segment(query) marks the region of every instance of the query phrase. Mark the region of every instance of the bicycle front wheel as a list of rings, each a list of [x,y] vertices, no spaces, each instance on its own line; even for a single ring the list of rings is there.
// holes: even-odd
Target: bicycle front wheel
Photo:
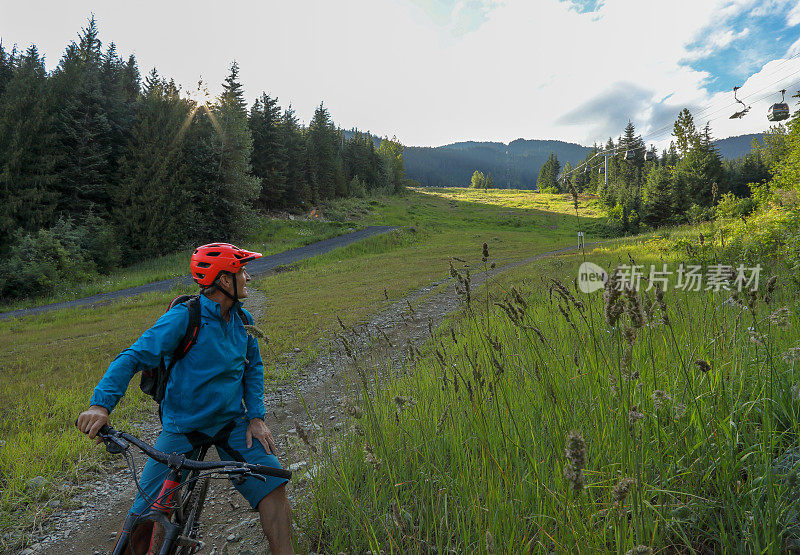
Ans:
[[[188,538],[193,540],[197,538],[199,529],[199,519],[203,508],[210,482],[210,477],[200,478],[196,484],[186,502],[184,512],[186,516],[186,521],[183,530],[183,534]],[[196,547],[184,546],[179,545],[174,552],[175,555],[190,555],[196,552]]]

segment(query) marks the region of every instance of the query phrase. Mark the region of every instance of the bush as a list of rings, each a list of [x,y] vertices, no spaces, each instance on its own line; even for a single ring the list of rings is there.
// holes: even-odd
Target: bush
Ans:
[[[366,197],[366,188],[363,182],[359,180],[358,176],[354,176],[349,185],[349,196],[357,198],[362,198]]]
[[[539,192],[547,194],[559,194],[560,191],[555,187],[553,186],[549,186],[551,187],[544,187],[539,189]]]
[[[716,207],[716,214],[718,218],[733,218],[737,219],[743,216],[746,216],[753,212],[756,207],[755,202],[750,197],[743,198],[739,198],[731,193],[726,193],[721,198]]]
[[[713,207],[706,208],[696,204],[692,204],[685,214],[690,224],[697,224],[706,221],[714,220],[715,211]]]
[[[91,276],[95,265],[86,259],[77,245],[75,228],[68,222],[61,221],[51,230],[43,229],[36,232],[18,232],[15,236],[6,261],[0,268],[0,297],[14,299],[51,294],[63,282],[73,282]],[[59,235],[64,236],[64,242],[60,241]]]

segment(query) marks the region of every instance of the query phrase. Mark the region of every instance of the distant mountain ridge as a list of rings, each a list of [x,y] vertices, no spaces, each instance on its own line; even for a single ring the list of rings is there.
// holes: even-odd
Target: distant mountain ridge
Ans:
[[[577,144],[554,140],[518,139],[508,143],[467,141],[436,147],[405,147],[404,152],[404,160],[407,177],[418,181],[424,186],[468,186],[475,169],[492,175],[495,188],[535,189],[539,170],[551,153],[555,154],[562,165],[568,161],[574,165],[585,157],[591,148]]]
[[[728,159],[738,158],[747,154],[752,150],[752,139],[761,139],[764,133],[757,133],[755,134],[749,134],[731,137],[714,141],[714,145],[723,158]]]
[[[509,143],[482,141],[464,141],[436,147],[422,147],[406,146],[404,150],[404,160],[407,177],[417,181],[424,186],[440,187],[445,186],[468,186],[475,170],[491,173],[495,188],[535,189],[539,171],[551,152],[556,155],[562,167],[567,160],[574,166],[585,158],[592,148],[578,144],[557,140],[517,139]],[[762,133],[730,137],[713,142],[722,157],[726,159],[737,158],[751,152],[752,138],[760,138]],[[376,148],[380,143],[380,137],[372,135]],[[345,131],[345,137],[349,140],[356,132]]]

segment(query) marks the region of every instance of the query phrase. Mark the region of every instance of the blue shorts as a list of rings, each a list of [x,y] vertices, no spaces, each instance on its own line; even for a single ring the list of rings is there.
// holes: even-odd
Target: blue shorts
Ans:
[[[184,434],[162,431],[154,444],[155,448],[166,453],[179,453],[195,458],[202,445],[215,446],[221,460],[232,460],[264,465],[277,468],[282,468],[276,456],[267,452],[259,441],[254,438],[250,448],[246,448],[246,432],[248,420],[243,416],[223,426]],[[163,464],[148,458],[140,478],[140,487],[152,501],[145,499],[139,491],[128,514],[142,515],[149,509],[152,502],[160,492],[162,485],[169,472],[169,468]],[[250,477],[241,485],[233,484],[254,510],[263,498],[276,488],[286,483],[287,479],[265,476],[266,482]]]

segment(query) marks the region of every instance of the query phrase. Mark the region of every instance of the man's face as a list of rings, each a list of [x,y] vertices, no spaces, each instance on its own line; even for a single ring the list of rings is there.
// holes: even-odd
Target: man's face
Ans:
[[[244,299],[249,295],[246,287],[247,282],[251,279],[245,268],[243,267],[234,275],[237,292],[238,299]],[[232,281],[228,280],[225,284],[225,288],[229,293],[233,294],[233,288],[234,286]],[[230,274],[227,275],[230,279]]]

